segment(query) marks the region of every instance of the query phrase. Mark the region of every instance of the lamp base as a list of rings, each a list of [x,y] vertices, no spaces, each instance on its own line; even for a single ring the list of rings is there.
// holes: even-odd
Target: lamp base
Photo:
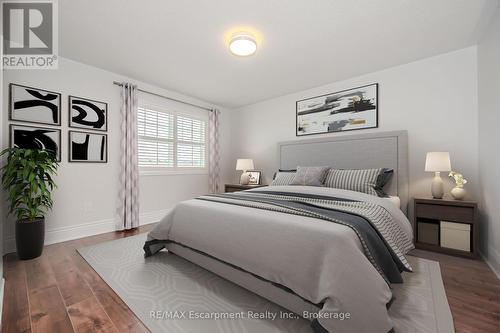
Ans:
[[[250,180],[250,174],[248,172],[244,171],[241,176],[240,179],[240,185],[248,185]]]
[[[435,176],[433,179],[431,187],[431,191],[433,198],[438,199],[442,199],[444,195],[444,184],[442,178],[441,180],[440,172],[435,172]]]

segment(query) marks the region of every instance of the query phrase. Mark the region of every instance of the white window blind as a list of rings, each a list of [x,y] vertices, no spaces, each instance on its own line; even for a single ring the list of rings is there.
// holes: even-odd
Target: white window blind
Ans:
[[[167,112],[149,107],[139,107],[138,112],[138,152],[139,166],[142,168],[162,168],[170,170],[185,169],[204,169],[206,165],[206,121],[189,116],[183,115],[179,115],[174,112]]]
[[[205,165],[205,123],[201,120],[191,118],[184,116],[177,116],[177,166],[180,168],[203,168]]]

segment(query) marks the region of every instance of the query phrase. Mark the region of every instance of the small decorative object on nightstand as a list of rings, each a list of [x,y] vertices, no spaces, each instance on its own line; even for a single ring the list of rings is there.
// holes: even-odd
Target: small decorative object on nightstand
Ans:
[[[249,183],[247,184],[252,185],[260,185],[261,181],[261,172],[259,171],[249,171],[247,172],[250,176]]]
[[[432,183],[431,190],[433,198],[437,199],[441,199],[444,194],[444,189],[443,182],[441,178],[440,173],[445,171],[447,172],[451,171],[450,157],[448,152],[428,152],[426,157],[425,172],[435,172],[435,176]]]
[[[440,252],[452,255],[474,258],[478,258],[479,227],[477,202],[471,201],[460,201],[420,197],[414,199],[414,218],[415,244],[417,248],[432,251]]]
[[[234,192],[246,190],[256,188],[267,186],[268,185],[250,185],[232,184],[225,184],[225,191],[226,193],[230,192]]]
[[[237,162],[236,166],[236,170],[238,170],[243,171],[241,176],[240,179],[240,184],[243,185],[248,185],[250,180],[250,174],[246,171],[255,169],[254,168],[254,164],[252,159],[238,159]]]
[[[463,176],[462,174],[452,171],[449,173],[449,177],[453,178],[454,181],[456,185],[451,191],[451,194],[455,200],[462,200],[464,199],[466,195],[466,191],[463,187],[467,182],[467,181]]]

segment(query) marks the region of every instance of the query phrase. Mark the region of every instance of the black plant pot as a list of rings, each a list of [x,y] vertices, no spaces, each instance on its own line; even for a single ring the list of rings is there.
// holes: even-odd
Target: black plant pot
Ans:
[[[17,252],[19,259],[24,260],[32,259],[39,257],[42,253],[44,244],[45,228],[44,218],[39,218],[33,221],[25,220],[21,220],[17,221],[16,226],[15,235],[16,233],[16,244]]]

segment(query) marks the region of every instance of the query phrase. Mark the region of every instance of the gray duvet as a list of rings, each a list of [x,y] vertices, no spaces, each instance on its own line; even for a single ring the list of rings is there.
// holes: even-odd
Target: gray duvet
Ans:
[[[398,282],[394,268],[411,270],[404,256],[412,247],[412,233],[410,224],[404,214],[392,203],[385,199],[362,193],[321,187],[282,186],[255,189],[238,194],[219,197],[203,197],[178,204],[148,235],[148,244],[159,244],[151,247],[153,252],[162,248],[161,241],[174,242],[199,251],[289,289],[299,296],[315,304],[321,304],[319,323],[328,332],[389,332],[393,326],[386,310],[392,296],[388,281]],[[360,234],[359,228],[351,225],[350,219],[357,220],[356,224],[378,236],[379,241],[367,245],[365,234]],[[387,254],[376,254],[382,257],[382,263],[371,254],[379,251],[381,246],[385,246]],[[350,319],[340,321],[334,313],[349,313]],[[391,260],[394,267],[388,270],[384,268]],[[310,212],[324,212],[316,216]],[[317,199],[307,199],[308,195]]]

